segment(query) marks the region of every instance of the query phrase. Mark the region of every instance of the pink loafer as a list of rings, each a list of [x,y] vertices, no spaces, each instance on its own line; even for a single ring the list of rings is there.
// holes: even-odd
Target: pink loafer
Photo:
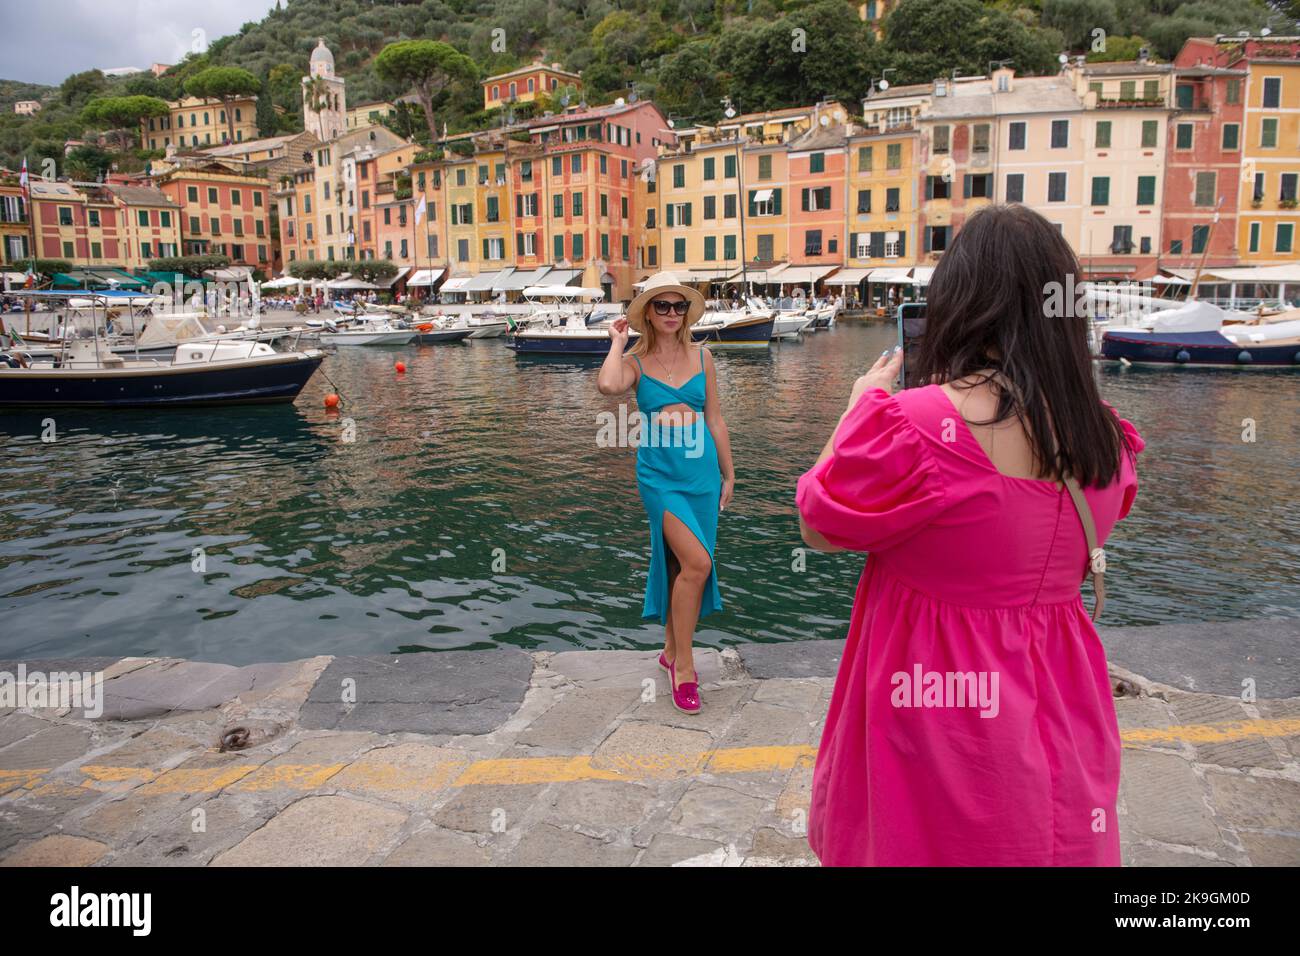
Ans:
[[[672,671],[672,663],[668,661],[663,651],[661,651],[658,659],[658,663],[660,667],[671,675]]]
[[[680,711],[690,714],[695,714],[700,712],[702,706],[697,682],[684,682],[678,686],[674,671],[669,669],[670,682],[672,687],[672,703]]]

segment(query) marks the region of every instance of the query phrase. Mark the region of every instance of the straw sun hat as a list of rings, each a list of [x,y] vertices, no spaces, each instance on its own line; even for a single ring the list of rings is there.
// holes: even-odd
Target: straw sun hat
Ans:
[[[652,275],[644,281],[642,290],[631,302],[627,308],[625,314],[631,328],[639,332],[643,331],[645,310],[656,297],[666,292],[675,292],[681,294],[690,305],[685,318],[687,328],[699,320],[706,308],[705,298],[698,290],[681,284],[676,273],[665,271]]]

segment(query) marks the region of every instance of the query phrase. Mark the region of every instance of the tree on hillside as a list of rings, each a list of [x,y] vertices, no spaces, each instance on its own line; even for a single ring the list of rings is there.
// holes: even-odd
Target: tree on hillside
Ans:
[[[986,6],[977,0],[903,0],[888,16],[885,26],[888,65],[899,72],[891,79],[897,83],[924,83],[958,70],[961,75],[981,75],[988,72],[990,61],[1007,59],[1019,74],[1050,74],[1058,69],[1057,56],[1062,49],[1063,38],[1057,30],[1026,26],[1022,19],[1001,9]]]
[[[138,134],[141,120],[169,115],[169,107],[166,102],[155,97],[143,96],[120,96],[95,99],[86,104],[81,113],[82,122],[94,128],[103,129],[117,138],[120,151],[124,152],[130,149],[133,137]]]
[[[456,84],[476,80],[478,76],[478,69],[474,61],[445,42],[428,40],[408,40],[389,44],[375,57],[374,68],[380,79],[393,84],[400,84],[412,91],[421,105],[432,141],[439,139],[434,113],[434,97]]]
[[[59,88],[60,99],[65,105],[75,108],[80,108],[91,98],[103,92],[107,86],[107,80],[103,73],[97,69],[93,69],[71,75],[65,79]]]
[[[192,96],[219,100],[224,105],[227,125],[228,142],[235,143],[234,118],[234,100],[256,95],[261,89],[261,83],[252,73],[237,67],[215,66],[204,69],[185,80],[185,91]]]

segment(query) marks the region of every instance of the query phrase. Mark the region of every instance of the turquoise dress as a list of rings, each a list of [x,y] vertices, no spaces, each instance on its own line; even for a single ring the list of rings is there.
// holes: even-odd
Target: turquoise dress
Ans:
[[[637,483],[649,520],[651,540],[651,559],[642,616],[666,623],[670,604],[668,589],[668,556],[663,533],[664,514],[669,511],[691,531],[714,559],[721,489],[721,476],[716,447],[703,416],[707,382],[700,351],[701,371],[678,388],[646,374],[638,357],[634,356],[640,371],[636,395],[640,412],[646,417],[637,454]],[[715,561],[702,594],[700,617],[722,609]],[[660,423],[657,414],[663,407],[681,403],[696,412],[695,420],[687,425]]]

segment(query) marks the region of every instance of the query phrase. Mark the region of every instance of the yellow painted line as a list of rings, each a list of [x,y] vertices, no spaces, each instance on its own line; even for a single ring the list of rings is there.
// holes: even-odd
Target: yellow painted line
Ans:
[[[256,792],[283,789],[313,791],[340,774],[340,786],[391,792],[482,785],[520,785],[593,781],[623,781],[669,779],[707,772],[721,774],[776,772],[813,765],[817,749],[810,745],[781,745],[722,749],[678,754],[637,753],[469,760],[445,759],[429,772],[361,759],[350,764],[240,764],[161,771],[149,768],[84,765],[80,786],[104,791],[141,784],[139,792],[150,795],[211,793],[227,789]],[[1123,730],[1120,735],[1125,747],[1183,743],[1202,744],[1300,736],[1300,718],[1276,718]],[[0,794],[66,786],[58,781],[42,781],[52,768],[0,770]]]
[[[1300,735],[1300,718],[1278,718],[1274,719],[1250,719],[1238,721],[1174,726],[1166,728],[1144,728],[1121,731],[1121,739],[1127,744],[1177,743],[1182,742],[1194,744],[1223,743],[1253,739],[1279,738]]]

